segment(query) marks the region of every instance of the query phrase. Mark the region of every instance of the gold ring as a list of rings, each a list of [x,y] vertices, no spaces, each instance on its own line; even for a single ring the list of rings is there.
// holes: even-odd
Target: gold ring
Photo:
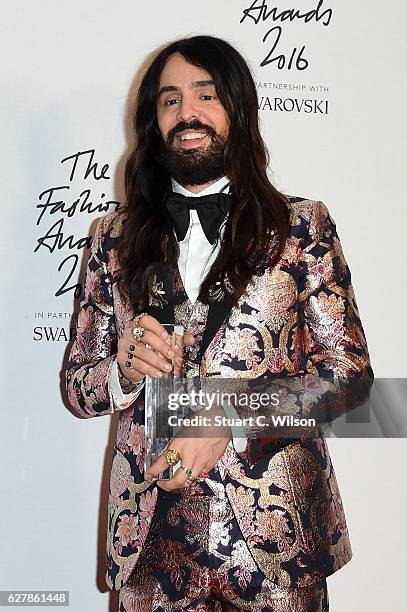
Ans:
[[[187,475],[187,482],[192,483],[196,481],[198,477],[199,476],[194,475],[191,468],[187,468],[181,465],[182,469],[183,468]]]
[[[145,328],[140,326],[135,326],[131,331],[133,336],[136,340],[136,341],[140,342],[142,337],[143,337],[145,330]]]
[[[170,466],[174,466],[175,465],[181,460],[181,456],[177,450],[168,448],[163,453],[164,456],[168,465]]]

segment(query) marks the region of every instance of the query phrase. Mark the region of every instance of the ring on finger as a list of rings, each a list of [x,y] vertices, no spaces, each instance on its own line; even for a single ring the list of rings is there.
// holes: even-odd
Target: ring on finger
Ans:
[[[196,479],[197,481],[198,476],[193,474],[193,472],[191,468],[187,468],[181,465],[182,469],[184,469],[184,470],[187,475],[187,481],[194,482]]]
[[[177,464],[181,459],[181,456],[177,450],[171,448],[167,448],[163,453],[164,457],[166,461],[169,466],[173,466]]]
[[[131,332],[136,341],[140,342],[145,332],[145,328],[141,326],[136,326],[131,329]]]

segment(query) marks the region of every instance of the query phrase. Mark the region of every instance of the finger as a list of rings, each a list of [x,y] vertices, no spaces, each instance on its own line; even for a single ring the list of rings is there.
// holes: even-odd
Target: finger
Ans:
[[[160,356],[171,360],[175,357],[174,349],[170,344],[170,339],[165,339],[159,336],[151,330],[145,329],[141,338],[135,338],[132,332],[133,327],[125,330],[121,339],[121,343],[124,345],[126,351],[133,352],[135,347],[140,346],[153,351]]]
[[[130,330],[128,330],[124,335],[123,333],[123,338],[127,346],[130,347],[131,345],[136,346],[144,345],[148,344],[151,349],[158,351],[161,355],[170,359],[174,358],[174,348],[170,346],[164,339],[158,336],[153,332],[149,330],[145,331],[140,341],[136,340],[135,339]]]
[[[169,335],[164,326],[155,318],[151,316],[146,314],[141,317],[138,321],[138,326],[140,326],[147,330],[151,331],[159,337],[165,340],[169,339]],[[135,327],[135,322],[132,318],[126,325],[126,330],[130,330]]]
[[[201,472],[209,472],[214,468],[218,461],[220,457],[215,460],[212,460],[208,462],[202,467]]]
[[[156,483],[159,486],[164,490],[168,492],[176,489],[185,488],[187,481],[187,475],[183,468],[179,467],[175,472],[172,478],[168,480],[157,480]]]
[[[132,379],[132,373],[136,372],[144,376],[146,375],[155,378],[162,378],[169,373],[167,371],[163,371],[152,366],[147,364],[146,362],[133,357],[131,361],[132,365],[131,368],[125,367],[124,371],[125,375],[130,379]]]
[[[184,488],[192,485],[188,481],[188,476],[184,468],[185,467],[180,466],[175,472],[172,478],[166,481],[162,480],[158,480],[157,483],[160,487],[167,491],[171,491],[175,489]],[[203,462],[196,460],[192,465],[192,473],[196,480],[198,479],[200,474],[203,469]],[[182,465],[186,467],[190,467],[188,463],[183,461]]]
[[[174,358],[171,360],[174,367],[174,374],[177,376],[181,376],[183,370],[183,366],[184,362],[183,363],[184,351],[184,347],[179,345],[175,345],[174,348]]]
[[[195,343],[195,337],[191,334],[187,332],[186,332],[183,337],[185,346],[193,346]]]
[[[145,472],[145,476],[150,477],[156,477],[168,468],[169,466],[164,454],[161,454],[156,460],[149,468],[147,472]],[[168,448],[174,449],[176,450],[175,446],[171,445],[171,440],[166,446],[165,450]]]
[[[171,361],[159,355],[152,350],[143,346],[142,344],[137,344],[130,354],[132,354],[131,362],[134,369],[138,369],[136,362],[139,366],[141,361],[147,365],[144,367],[152,367],[156,369],[167,373],[172,371],[173,365]],[[126,353],[122,356],[126,359],[128,358],[128,353]]]

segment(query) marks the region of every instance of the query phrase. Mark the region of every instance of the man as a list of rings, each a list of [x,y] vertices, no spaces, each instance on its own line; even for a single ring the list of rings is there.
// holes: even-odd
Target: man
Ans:
[[[176,322],[186,328],[184,369],[187,379],[243,381],[259,378],[308,381],[310,377],[335,387],[339,381],[370,380],[373,375],[347,266],[333,222],[324,203],[280,194],[267,178],[268,155],[259,131],[256,88],[245,60],[229,43],[211,36],[197,36],[172,42],[157,55],[141,81],[134,117],[136,143],[125,167],[127,209],[101,218],[95,233],[75,340],[67,368],[67,392],[76,415],[86,418],[119,412],[120,417],[111,473],[107,549],[107,583],[111,589],[120,589],[120,611],[191,610],[328,611],[327,578],[350,560],[352,553],[339,490],[324,438],[306,439],[263,439],[250,428],[245,439],[226,424],[208,436],[194,429],[192,437],[176,437],[155,464],[144,474],[144,375],[159,377],[180,364],[181,351],[171,349],[162,323]],[[181,464],[170,481],[156,481],[163,469],[180,458]],[[221,406],[212,409],[212,416],[232,413]],[[333,411],[332,402],[325,402],[324,409]],[[302,399],[296,409],[305,409]]]

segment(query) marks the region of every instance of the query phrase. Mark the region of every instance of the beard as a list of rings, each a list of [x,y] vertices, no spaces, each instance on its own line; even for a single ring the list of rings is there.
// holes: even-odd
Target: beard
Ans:
[[[199,122],[194,121],[189,124],[184,123],[180,123],[168,133],[166,140],[161,139],[157,161],[176,181],[182,185],[201,185],[217,179],[224,175],[224,150],[227,137],[222,134],[218,134],[214,129]],[[210,143],[207,147],[200,146],[190,149],[183,149],[174,147],[175,134],[186,129],[205,130],[210,138]]]

